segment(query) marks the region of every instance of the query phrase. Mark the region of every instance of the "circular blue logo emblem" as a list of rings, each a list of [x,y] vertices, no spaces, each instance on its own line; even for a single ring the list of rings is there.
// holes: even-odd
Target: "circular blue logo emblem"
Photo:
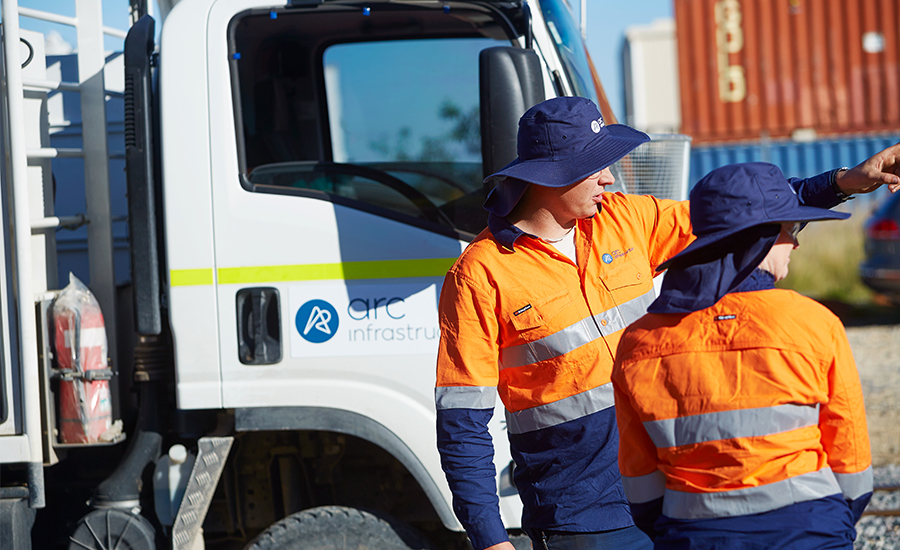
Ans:
[[[613,260],[614,259],[612,255],[608,253],[602,255],[602,261],[607,264],[610,264]]]
[[[338,314],[334,307],[326,301],[315,299],[307,302],[300,307],[295,318],[295,324],[301,336],[306,340],[312,343],[322,343],[331,339],[336,333],[339,323]]]

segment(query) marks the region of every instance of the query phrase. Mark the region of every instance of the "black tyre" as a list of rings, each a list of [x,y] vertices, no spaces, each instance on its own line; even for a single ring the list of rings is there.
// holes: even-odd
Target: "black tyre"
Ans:
[[[351,508],[336,506],[324,506],[295,513],[272,525],[249,543],[245,550],[431,550],[432,546],[423,536],[411,527],[382,515]]]

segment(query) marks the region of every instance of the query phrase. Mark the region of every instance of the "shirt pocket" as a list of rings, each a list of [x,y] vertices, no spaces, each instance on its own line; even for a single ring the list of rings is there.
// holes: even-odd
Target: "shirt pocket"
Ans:
[[[621,289],[634,286],[652,284],[652,277],[649,264],[645,258],[634,251],[627,261],[615,267],[600,273],[599,277],[606,287],[610,292]]]
[[[544,326],[572,303],[573,299],[567,290],[563,291],[529,302],[518,309],[510,315],[510,321],[515,330],[521,333]]]

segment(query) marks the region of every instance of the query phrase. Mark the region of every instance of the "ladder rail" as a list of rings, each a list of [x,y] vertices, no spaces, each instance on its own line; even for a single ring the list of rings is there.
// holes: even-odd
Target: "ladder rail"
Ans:
[[[13,236],[16,259],[14,266],[16,278],[15,292],[19,319],[18,333],[22,388],[23,432],[27,439],[30,456],[28,466],[29,488],[29,507],[42,509],[46,504],[43,479],[43,440],[41,430],[40,377],[38,355],[38,340],[35,307],[35,297],[32,286],[32,262],[30,204],[28,184],[26,142],[24,123],[24,93],[19,55],[20,38],[17,0],[2,0],[3,34],[3,50],[6,75],[9,164],[9,172],[12,180],[11,191]]]
[[[73,17],[65,16],[27,7],[19,7],[18,11],[20,15],[40,20],[71,26],[77,28],[79,23],[77,17]],[[104,34],[118,38],[123,39],[127,36],[127,32],[103,25],[102,30]]]
[[[90,287],[97,299],[105,319],[109,355],[113,369],[118,368],[116,286],[112,224],[106,106],[105,71],[106,61],[103,32],[101,0],[76,0],[77,59],[81,104],[82,132],[82,146],[84,153],[86,215],[90,222],[87,227],[88,237],[88,259],[90,274]]]

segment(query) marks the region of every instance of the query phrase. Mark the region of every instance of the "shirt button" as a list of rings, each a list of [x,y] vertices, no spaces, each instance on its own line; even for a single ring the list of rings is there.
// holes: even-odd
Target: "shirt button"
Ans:
[[[607,325],[607,321],[605,319],[601,320],[601,322],[602,327]]]
[[[640,273],[637,274],[637,279],[641,279],[642,278],[642,274]]]

